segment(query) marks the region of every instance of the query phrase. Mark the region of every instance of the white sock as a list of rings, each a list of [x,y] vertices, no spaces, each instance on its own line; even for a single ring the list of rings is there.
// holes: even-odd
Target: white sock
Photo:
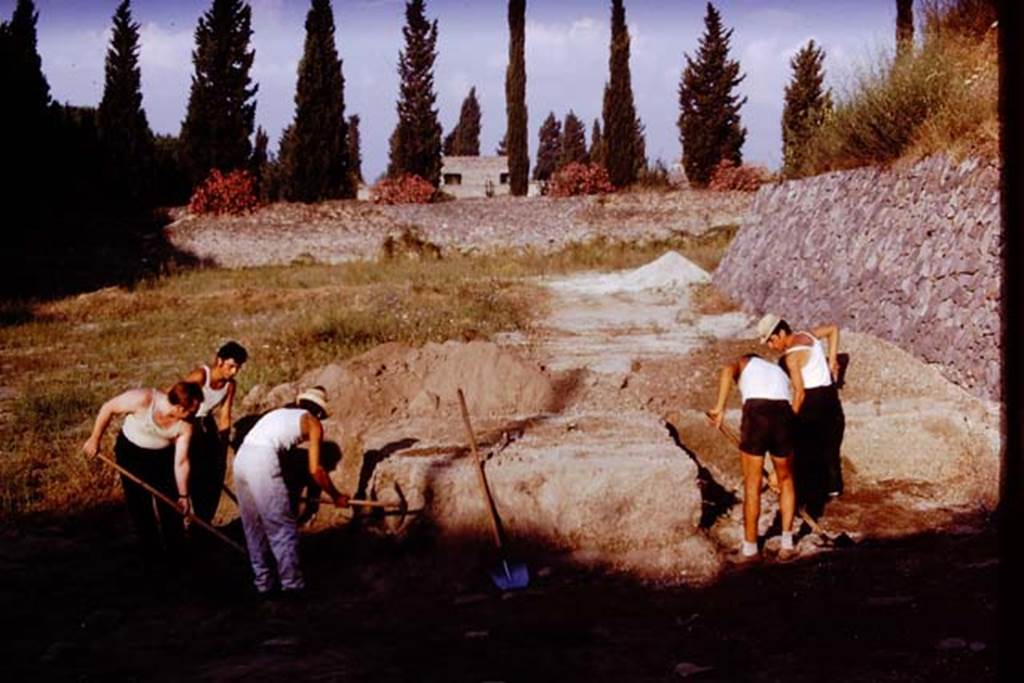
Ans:
[[[744,540],[742,543],[742,554],[748,557],[756,555],[758,551],[757,543]]]
[[[793,537],[792,531],[787,532],[783,531],[781,535],[781,548],[783,549],[790,550],[794,548]]]

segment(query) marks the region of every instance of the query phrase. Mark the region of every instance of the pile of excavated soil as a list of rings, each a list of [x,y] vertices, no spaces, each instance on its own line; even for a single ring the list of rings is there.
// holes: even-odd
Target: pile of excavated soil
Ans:
[[[552,283],[554,289],[593,295],[638,292],[649,290],[683,290],[695,284],[710,283],[710,277],[707,272],[677,252],[668,251],[656,260],[634,270],[623,273],[611,273],[577,277]]]
[[[244,410],[257,412],[278,406],[292,400],[305,386],[320,385],[327,389],[330,417],[327,423],[329,435],[341,429],[350,432],[361,432],[411,420],[449,420],[458,416],[457,389],[463,389],[471,415],[478,418],[514,419],[550,412],[555,405],[555,391],[550,379],[538,366],[492,343],[481,341],[464,342],[450,341],[441,344],[429,343],[419,349],[397,343],[385,344],[342,364],[332,364],[306,374],[297,381],[273,387],[255,386],[243,403]]]

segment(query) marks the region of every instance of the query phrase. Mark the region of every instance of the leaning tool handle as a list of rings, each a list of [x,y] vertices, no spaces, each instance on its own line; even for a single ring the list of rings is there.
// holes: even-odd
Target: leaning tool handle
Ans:
[[[189,512],[182,512],[176,502],[137,476],[97,451],[96,457],[107,463],[124,476],[140,486],[159,500],[169,506],[176,512],[205,529],[244,555],[248,555],[246,549],[228,537],[204,520]]]
[[[498,525],[496,508],[486,479],[483,462],[480,456],[462,389],[457,391],[462,416],[470,442],[472,452],[476,461],[478,477],[488,511],[495,543],[500,552],[503,547],[501,533]]]

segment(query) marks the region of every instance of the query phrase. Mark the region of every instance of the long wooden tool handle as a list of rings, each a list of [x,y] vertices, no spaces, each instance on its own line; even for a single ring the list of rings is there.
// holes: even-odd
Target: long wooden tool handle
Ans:
[[[739,443],[739,439],[724,423],[717,427],[719,430],[733,445],[738,447]],[[714,421],[710,414],[706,412],[705,415],[713,424]]]
[[[127,478],[140,486],[159,500],[167,505],[180,515],[197,524],[244,555],[248,555],[245,548],[228,537],[204,520],[189,512],[182,512],[176,502],[134,474],[108,458],[101,453],[95,455]]]
[[[489,489],[484,470],[484,465],[479,453],[475,436],[471,424],[463,392],[460,387],[457,392],[462,416],[470,442],[472,452],[476,462],[478,477],[488,511],[495,543],[500,552],[503,547],[500,529],[498,525],[497,513],[493,499]]]
[[[380,501],[361,499],[349,499],[348,503],[344,507],[388,508],[399,508],[402,506],[387,503]],[[318,497],[308,497],[301,499],[305,502],[318,502],[324,504],[335,505],[334,501],[328,498]]]

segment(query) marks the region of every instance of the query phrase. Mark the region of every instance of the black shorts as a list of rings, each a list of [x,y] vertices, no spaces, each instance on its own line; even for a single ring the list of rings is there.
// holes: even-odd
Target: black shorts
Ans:
[[[748,454],[762,456],[768,453],[775,457],[785,457],[793,455],[795,418],[790,403],[784,400],[750,399],[743,403],[740,442],[740,450]]]

